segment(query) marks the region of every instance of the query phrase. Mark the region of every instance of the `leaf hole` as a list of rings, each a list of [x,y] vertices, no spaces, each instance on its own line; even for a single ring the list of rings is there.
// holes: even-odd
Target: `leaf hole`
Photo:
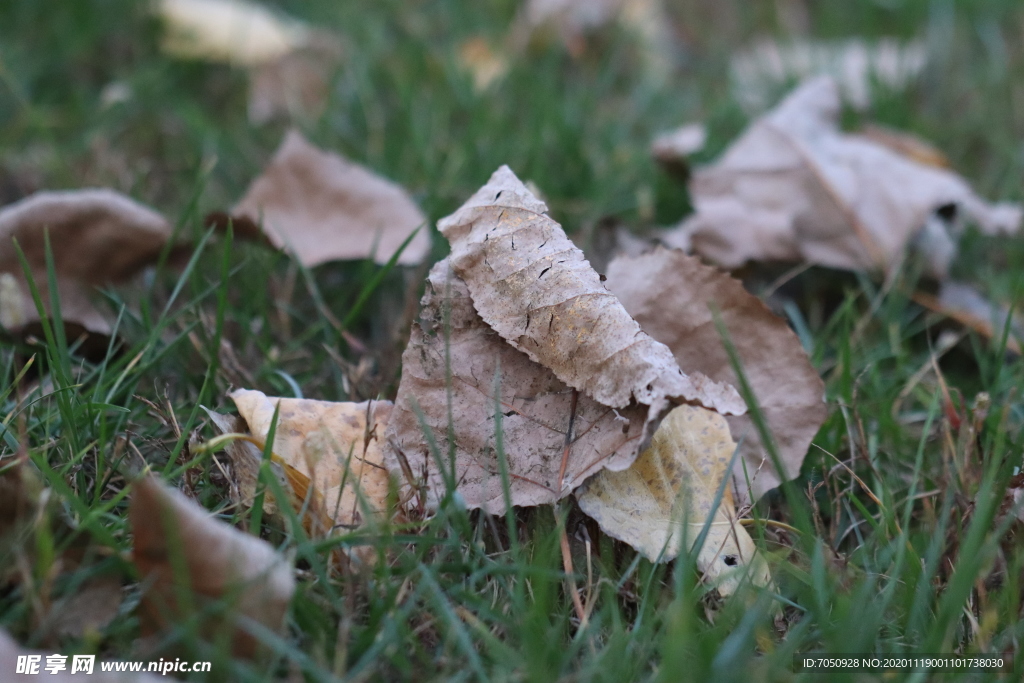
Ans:
[[[723,557],[724,563],[728,566],[733,567],[738,565],[738,557],[735,555],[727,555]]]

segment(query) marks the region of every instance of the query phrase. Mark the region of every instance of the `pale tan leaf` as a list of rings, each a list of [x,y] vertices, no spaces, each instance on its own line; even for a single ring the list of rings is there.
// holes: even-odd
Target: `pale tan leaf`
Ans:
[[[477,92],[484,92],[493,84],[501,80],[506,74],[509,68],[508,59],[490,46],[484,38],[477,36],[466,41],[459,47],[458,60],[460,67],[472,76],[474,87]]]
[[[47,657],[54,655],[54,651],[44,651],[24,649],[4,630],[0,628],[0,669],[9,680],[17,680],[22,677],[15,673],[18,669],[19,657],[40,657],[35,661],[39,664],[34,674],[51,683],[77,683],[84,680],[94,683],[152,683],[167,682],[167,678],[146,673],[113,673],[101,671],[99,662],[107,660],[101,655],[95,658],[91,675],[87,675],[81,670],[73,672],[74,663],[73,656],[69,655],[63,662],[64,669],[51,673],[46,667],[48,662]]]
[[[740,414],[746,409],[733,386],[716,383],[699,374],[685,375],[676,364],[669,349],[645,334],[605,286],[579,250],[566,236],[560,225],[546,215],[547,205],[535,198],[506,165],[493,174],[490,181],[453,214],[437,224],[452,246],[451,263],[454,272],[467,283],[475,309],[483,320],[511,345],[550,370],[565,383],[609,407],[623,408],[635,401],[660,412],[671,402],[696,402],[724,413]]]
[[[686,162],[687,158],[704,148],[707,138],[706,126],[701,123],[690,123],[658,136],[651,142],[651,155],[661,163]]]
[[[628,469],[620,472],[602,471],[575,493],[581,509],[597,521],[604,532],[631,545],[649,560],[666,562],[675,558],[683,547],[691,549],[710,517],[709,531],[697,557],[697,567],[724,596],[733,593],[746,575],[753,584],[763,586],[771,582],[767,564],[736,517],[730,487],[726,486],[719,507],[715,507],[717,492],[727,472],[735,446],[724,417],[701,407],[684,405],[676,408],[665,417],[648,447]]]
[[[949,169],[952,165],[947,156],[933,144],[914,134],[887,127],[874,124],[867,124],[858,132],[868,139],[888,148],[896,153],[927,166]]]
[[[1024,339],[1024,322],[1016,315],[1012,315],[1009,307],[991,301],[970,284],[949,280],[942,283],[938,296],[921,291],[913,293],[913,300],[933,312],[947,317],[997,343],[1002,340],[1004,330],[1009,320],[1009,333],[1006,338],[1006,349],[1021,355],[1020,339]]]
[[[553,373],[507,343],[476,314],[466,283],[450,272],[447,259],[435,265],[429,274],[419,322],[413,326],[410,341],[403,355],[402,378],[386,434],[386,463],[397,478],[408,472],[428,485],[428,502],[432,508],[446,490],[443,471],[450,471],[449,448],[455,448],[454,481],[466,506],[496,513],[505,509],[500,463],[496,439],[496,413],[499,409],[512,506],[528,506],[556,502],[601,468],[624,469],[637,457],[648,408],[635,404],[616,411],[565,385]],[[435,443],[441,462],[431,453],[430,438]],[[572,434],[567,450],[566,436],[571,424]],[[448,440],[450,422],[454,444]]]
[[[248,116],[251,123],[261,124],[277,119],[304,121],[316,120],[326,110],[333,76],[341,61],[342,51],[340,41],[330,34],[322,31],[311,31],[307,43],[275,60],[255,66],[250,71],[250,80],[248,104]]]
[[[413,232],[419,229],[398,259],[400,265],[420,263],[429,254],[430,240],[424,215],[401,187],[334,153],[322,151],[309,143],[299,132],[292,130],[287,135],[264,173],[253,182],[232,213],[235,220],[259,225],[268,239],[275,247],[292,251],[303,266],[312,267],[328,261],[373,258],[380,264],[386,263]]]
[[[225,443],[224,452],[230,462],[232,477],[229,490],[229,499],[234,503],[248,510],[253,506],[257,491],[263,454],[252,442],[244,439],[232,439]],[[248,426],[243,418],[221,414],[203,407],[209,418],[216,436],[244,434],[248,431]],[[271,515],[278,513],[277,503],[272,490],[266,488],[264,498],[264,510]],[[284,491],[289,492],[287,479],[279,463],[272,462],[270,469]]]
[[[310,32],[309,28],[297,21],[278,16],[262,5],[244,0],[159,0],[157,11],[165,26],[162,48],[169,54],[175,57],[223,62],[241,66],[254,66],[276,60],[306,43]]]
[[[144,631],[155,633],[171,627],[176,620],[189,618],[186,604],[179,604],[178,597],[183,589],[187,591],[195,608],[201,609],[206,601],[225,601],[232,608],[225,617],[227,621],[204,619],[204,629],[211,629],[209,636],[225,628],[231,628],[231,647],[235,656],[253,656],[259,649],[259,640],[245,627],[249,620],[273,630],[281,630],[295,586],[291,562],[279,554],[267,543],[215,519],[204,509],[150,475],[134,483],[129,515],[134,539],[133,559],[147,587],[140,604]],[[175,573],[175,566],[184,566],[184,577]]]
[[[64,323],[78,324],[93,333],[110,334],[110,325],[89,299],[94,287],[124,282],[154,262],[172,235],[171,225],[157,212],[118,193],[103,189],[80,190],[38,193],[0,209],[0,273],[4,274],[0,293],[3,322],[12,333],[40,320],[14,246],[15,239],[23,252],[48,310],[49,300],[45,248],[47,232],[53,257]]]
[[[678,250],[661,249],[636,257],[618,257],[608,267],[606,284],[647,334],[670,347],[680,367],[697,370],[715,380],[739,385],[713,318],[712,307],[717,309],[740,358],[747,379],[776,442],[787,480],[797,476],[811,441],[827,415],[823,383],[799,341],[785,321],[774,315],[762,301],[745,290],[739,281]],[[782,482],[764,447],[749,414],[727,417],[732,434],[740,442],[741,456],[734,473],[736,487],[742,501],[756,499]]]
[[[253,435],[261,441],[267,440],[276,405],[280,407],[273,448],[274,454],[309,478],[322,499],[324,509],[336,525],[349,529],[360,526],[369,516],[379,520],[386,516],[388,509],[389,476],[384,464],[382,442],[385,426],[393,408],[390,401],[370,401],[359,403],[268,397],[260,391],[238,390],[230,395]]]
[[[588,38],[614,26],[620,27],[633,39],[640,53],[643,75],[662,81],[671,75],[676,41],[662,0],[526,0],[522,5],[513,25],[511,33],[511,43],[520,49],[533,42],[543,42],[551,34],[561,40],[571,54],[578,57],[586,51]]]
[[[98,632],[107,626],[117,616],[124,598],[121,579],[117,576],[109,575],[101,575],[92,578],[77,587],[75,591],[52,606],[44,625],[47,633],[66,638],[81,638]]]
[[[986,203],[975,194],[963,178],[949,171],[918,163],[864,137],[839,131],[840,102],[836,85],[829,77],[822,77],[803,84],[770,113],[755,122],[713,165],[694,172],[691,192],[696,213],[664,238],[668,244],[693,250],[723,267],[736,268],[749,261],[802,261],[835,268],[855,270],[889,270],[899,264],[912,242],[921,235],[930,272],[941,279],[955,250],[954,240],[964,221],[975,223],[986,234],[1015,232],[1021,224],[1021,207],[1014,205]],[[937,234],[922,232],[934,220],[942,221]]]

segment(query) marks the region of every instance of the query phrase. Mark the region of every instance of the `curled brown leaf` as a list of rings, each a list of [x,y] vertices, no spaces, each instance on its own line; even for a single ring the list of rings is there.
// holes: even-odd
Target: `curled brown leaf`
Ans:
[[[231,628],[231,650],[236,656],[252,657],[260,650],[260,640],[245,626],[249,619],[273,630],[281,630],[295,586],[291,563],[265,542],[217,520],[195,503],[150,475],[134,483],[129,515],[134,541],[133,559],[148,586],[140,604],[144,630],[151,634],[159,632],[181,619],[191,618],[190,609],[202,608],[209,601],[223,601],[230,607],[224,621],[205,619],[204,628],[216,629]],[[187,595],[188,601],[178,599]]]
[[[736,268],[749,261],[802,261],[839,269],[888,271],[897,266],[912,245],[923,254],[932,276],[943,277],[956,250],[956,238],[965,221],[974,223],[987,234],[1015,232],[1021,224],[1021,208],[1015,205],[989,204],[976,195],[964,179],[952,172],[910,159],[865,136],[843,133],[839,127],[840,99],[835,81],[825,76],[804,83],[739,137],[713,165],[694,171],[691,192],[696,213],[664,238],[667,243],[694,251],[725,268]]]
[[[401,382],[386,433],[386,463],[396,477],[413,475],[413,484],[427,484],[430,505],[435,505],[446,489],[446,473],[467,506],[495,513],[505,509],[501,458],[507,468],[511,505],[528,506],[556,502],[601,468],[623,469],[637,456],[648,408],[634,403],[617,411],[564,384],[550,371],[504,341],[477,314],[466,283],[451,273],[447,259],[435,265],[429,274],[419,322],[413,326],[410,341],[404,353]],[[497,441],[499,415],[502,443]]]
[[[562,381],[607,406],[624,409],[633,400],[649,406],[661,406],[668,401],[699,403],[720,412],[738,414],[746,409],[733,387],[716,383],[698,374],[687,376],[676,364],[669,349],[645,334],[605,286],[577,247],[566,236],[560,225],[546,215],[547,207],[531,193],[506,165],[494,173],[489,181],[455,213],[437,224],[452,246],[451,266],[468,286],[474,306],[482,319],[511,345],[550,370]]]
[[[9,331],[16,332],[40,319],[14,245],[15,240],[23,252],[46,309],[50,307],[46,257],[47,234],[54,264],[63,322],[79,325],[89,332],[107,335],[112,331],[109,322],[91,303],[90,296],[94,287],[124,282],[155,261],[172,235],[172,227],[159,213],[120,194],[104,188],[54,192],[39,192],[0,210],[0,316],[0,320]]]
[[[759,299],[745,290],[738,280],[678,250],[660,249],[636,257],[619,257],[609,264],[606,284],[647,333],[670,348],[681,367],[697,370],[718,381],[739,384],[714,320],[716,309],[739,356],[743,370],[776,444],[784,471],[781,478],[765,449],[750,414],[726,416],[734,438],[739,440],[742,458],[737,463],[734,482],[742,500],[757,499],[761,494],[798,475],[811,441],[825,419],[824,386],[795,333]]]

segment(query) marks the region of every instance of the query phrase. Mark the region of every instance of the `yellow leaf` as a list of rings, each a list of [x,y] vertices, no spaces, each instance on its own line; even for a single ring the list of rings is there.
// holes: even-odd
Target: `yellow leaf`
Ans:
[[[763,557],[758,554],[752,540],[736,518],[731,490],[728,484],[716,510],[714,502],[723,477],[727,476],[735,445],[724,416],[700,407],[683,405],[676,408],[662,421],[649,446],[628,469],[617,473],[604,469],[576,492],[582,510],[596,520],[604,532],[629,544],[651,561],[669,561],[677,556],[683,544],[691,549],[710,516],[709,532],[697,557],[698,570],[724,595],[733,594],[747,572],[752,583],[763,586],[770,582],[769,570]]]
[[[324,510],[337,526],[348,528],[360,526],[366,519],[367,513],[375,517],[385,515],[390,478],[383,464],[382,442],[384,427],[392,407],[389,401],[372,401],[360,403],[336,402],[268,397],[260,391],[239,390],[230,394],[253,435],[261,441],[267,438],[276,406],[280,407],[273,448],[275,457],[292,468],[312,483],[317,495],[322,498]],[[289,477],[294,488],[298,482]]]

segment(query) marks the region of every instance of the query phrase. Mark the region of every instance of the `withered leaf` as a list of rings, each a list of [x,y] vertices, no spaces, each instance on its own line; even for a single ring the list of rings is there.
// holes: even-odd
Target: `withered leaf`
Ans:
[[[311,30],[300,22],[278,16],[262,5],[244,0],[159,0],[157,11],[164,24],[163,50],[176,57],[224,62],[242,66],[253,66],[271,62],[306,44]]]
[[[1009,333],[1006,338],[1006,348],[1017,354],[1022,354],[1020,340],[1024,340],[1024,323],[1018,315],[1012,314],[1008,306],[991,301],[977,289],[969,284],[948,279],[941,284],[938,296],[921,291],[913,293],[913,301],[933,312],[950,318],[990,340],[1002,341],[1004,331],[1009,323]]]
[[[484,38],[477,36],[466,41],[460,45],[458,53],[458,62],[461,68],[471,75],[474,87],[477,92],[484,92],[493,84],[501,80],[509,70],[509,65],[507,57],[492,48]]]
[[[230,628],[232,653],[241,657],[251,657],[259,651],[259,639],[245,627],[249,619],[275,631],[281,629],[295,586],[291,563],[265,542],[215,519],[204,509],[150,475],[134,483],[129,515],[134,539],[133,559],[148,587],[140,603],[144,631],[154,633],[170,627],[176,620],[189,618],[185,604],[180,604],[178,598],[182,590],[188,591],[193,607],[201,609],[205,601],[225,601],[230,607],[224,621],[204,619],[204,628],[219,629]],[[184,576],[175,572],[175,566],[185,566]]]
[[[66,668],[52,673],[46,669],[48,655],[54,655],[53,651],[38,651],[21,648],[17,643],[4,629],[0,629],[0,670],[7,672],[12,677],[18,669],[18,658],[24,656],[38,656],[38,675],[45,676],[44,680],[54,683],[76,683],[83,680],[84,673],[80,671],[73,671],[73,659],[69,656],[65,662]],[[99,666],[94,664],[92,675],[85,679],[93,683],[158,683],[168,679],[146,673],[114,673],[101,671]]]
[[[428,277],[420,319],[413,327],[410,341],[403,355],[402,378],[386,433],[386,463],[397,479],[408,472],[428,486],[429,503],[434,506],[446,489],[443,472],[450,472],[449,449],[454,449],[454,482],[467,507],[497,513],[505,508],[496,434],[496,412],[501,411],[501,428],[512,506],[528,506],[556,502],[601,468],[623,469],[636,458],[648,408],[635,404],[616,411],[565,385],[553,373],[507,343],[478,316],[466,284],[451,272],[447,258],[434,266]],[[439,463],[423,430],[436,444]],[[453,441],[447,437],[450,423]]]
[[[755,585],[766,585],[771,581],[767,564],[757,552],[750,536],[737,520],[730,487],[726,486],[717,509],[715,501],[719,487],[726,476],[735,446],[724,417],[701,407],[682,405],[670,412],[661,423],[650,445],[629,468],[621,472],[603,471],[586,482],[576,494],[581,509],[597,521],[604,532],[629,544],[650,560],[666,562],[675,558],[683,546],[691,549],[709,518],[708,534],[697,556],[697,567],[722,595],[734,593],[746,573]]]
[[[320,31],[309,31],[309,38],[305,44],[273,61],[253,67],[250,71],[250,82],[248,104],[248,117],[253,124],[261,124],[275,119],[312,120],[322,115],[328,102],[332,77],[340,64],[342,53],[340,41],[330,34]]]
[[[987,234],[1017,231],[1021,221],[1021,207],[1003,204],[989,205],[974,193],[964,179],[950,171],[917,162],[860,135],[842,133],[838,126],[840,103],[836,83],[826,76],[804,83],[771,112],[754,123],[713,165],[695,171],[691,188],[695,214],[663,238],[669,244],[693,250],[723,267],[736,268],[749,261],[799,261],[848,270],[890,270],[900,262],[914,239],[922,235],[930,274],[942,278],[955,251],[955,238],[965,220],[974,223]],[[934,234],[923,234],[931,221]]]
[[[636,257],[619,257],[609,264],[606,284],[647,333],[670,348],[681,367],[697,370],[718,381],[739,384],[714,321],[712,307],[716,308],[741,361],[744,372],[774,438],[787,480],[797,476],[811,441],[825,419],[824,385],[794,332],[759,299],[746,291],[739,281],[678,250],[660,249]],[[756,428],[749,415],[727,416],[732,435],[740,442],[742,460],[736,461],[735,482],[741,500],[756,499],[782,482],[762,443]]]
[[[510,43],[520,49],[534,43],[544,43],[552,35],[560,40],[574,57],[580,57],[590,47],[597,47],[601,42],[588,40],[614,26],[620,27],[631,39],[639,53],[643,76],[663,81],[669,77],[673,65],[672,56],[676,49],[675,40],[662,0],[526,0],[522,5],[511,30]]]
[[[253,435],[260,440],[267,440],[275,409],[279,406],[278,419],[273,447],[274,454],[308,477],[323,500],[324,509],[336,525],[346,528],[358,527],[369,517],[380,519],[386,516],[388,506],[389,476],[384,464],[382,441],[392,406],[390,401],[370,401],[359,403],[268,397],[260,391],[238,390],[230,395]]]
[[[438,227],[452,245],[451,264],[455,273],[467,283],[475,309],[483,320],[507,342],[553,372],[560,380],[612,408],[623,408],[634,401],[660,409],[670,400],[695,402],[724,413],[740,414],[746,409],[733,387],[713,382],[698,374],[688,376],[679,369],[668,348],[646,335],[602,283],[599,274],[590,267],[582,252],[567,238],[560,225],[546,215],[547,206],[532,195],[507,166],[502,166],[474,196],[452,215],[440,221]]]
[[[311,144],[297,131],[291,130],[287,135],[263,174],[252,183],[244,196],[231,212],[233,221],[260,226],[266,236],[275,247],[292,251],[300,262],[308,267],[335,260],[374,258],[377,263],[386,264],[411,234],[418,230],[397,260],[400,265],[417,264],[429,254],[430,240],[424,215],[401,187],[334,153],[322,151]]]
[[[225,443],[224,450],[231,464],[231,478],[229,484],[229,500],[249,510],[255,503],[264,456],[263,449],[265,437],[257,438],[249,434],[249,428],[244,418],[224,415],[205,409],[217,436],[227,435],[230,439]],[[284,502],[301,516],[302,526],[311,537],[319,539],[330,534],[335,524],[333,519],[328,514],[322,493],[314,487],[309,476],[295,467],[277,453],[271,452],[268,467],[269,475],[275,478],[280,490],[287,498]],[[263,491],[263,510],[271,516],[280,512],[279,503],[274,492],[274,487],[265,487]]]
[[[15,239],[23,251],[47,309],[49,302],[45,247],[48,231],[64,322],[77,324],[94,333],[110,334],[110,324],[90,301],[90,293],[97,286],[124,282],[154,262],[172,235],[171,225],[157,212],[118,193],[103,188],[54,192],[39,192],[0,210],[0,299],[0,321],[12,332],[16,333],[39,317],[14,246]]]
[[[229,498],[232,503],[247,509],[253,507],[259,483],[259,476],[264,454],[250,441],[243,439],[232,439],[225,444],[224,452],[231,465],[232,475],[229,485]],[[216,436],[243,434],[247,431],[248,426],[243,418],[221,414],[204,407]],[[280,464],[271,461],[270,470],[277,479],[283,491],[289,491],[287,478]],[[269,514],[276,514],[278,510],[273,491],[268,489],[264,496],[264,510]]]
[[[707,138],[707,130],[705,125],[701,123],[690,123],[657,136],[651,143],[651,155],[665,170],[683,180],[688,179],[690,171],[690,162],[689,157],[703,149]]]

